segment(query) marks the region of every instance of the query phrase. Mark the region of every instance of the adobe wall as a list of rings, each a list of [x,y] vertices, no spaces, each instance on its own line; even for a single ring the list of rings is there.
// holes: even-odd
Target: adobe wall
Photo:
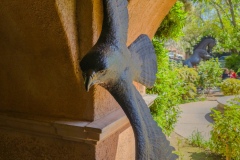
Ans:
[[[79,61],[96,42],[101,31],[102,19],[102,7],[101,0],[94,0],[90,1],[82,0],[45,0],[37,1],[29,0],[19,1],[0,0],[0,98],[0,158],[5,159],[11,157],[14,159],[43,159],[46,157],[49,159],[105,159],[116,159],[120,160],[125,158],[134,159],[134,136],[128,121],[121,118],[125,115],[122,113],[119,119],[112,120],[117,117],[114,113],[119,111],[119,106],[109,93],[100,87],[95,86],[88,92],[85,91],[81,74],[78,65]],[[128,45],[132,43],[140,34],[146,34],[152,38],[160,23],[168,12],[176,0],[129,0],[129,18]],[[91,132],[91,126],[88,133],[85,131],[88,124],[98,124],[98,120],[100,125]],[[56,122],[50,118],[61,120],[61,124],[57,127],[51,124]],[[144,87],[137,84],[137,88],[144,94]],[[115,131],[105,129],[115,126]],[[103,124],[108,124],[102,128],[101,128]],[[39,119],[44,120],[41,124]],[[96,130],[102,133],[95,133]],[[14,121],[17,117],[18,122]],[[94,143],[90,144],[89,141]]]
[[[0,0],[0,34],[1,32],[0,41],[0,94],[0,111],[4,111],[19,112],[40,115],[62,117],[67,117],[77,119],[93,120],[93,97],[90,93],[86,93],[83,86],[83,82],[77,66],[78,57],[80,52],[78,43],[78,34],[76,28],[76,4],[75,0],[61,0],[51,1],[47,0],[35,1],[30,0],[22,1],[16,1]],[[83,43],[90,48],[92,45],[91,41],[92,37],[90,33]],[[91,27],[91,15],[88,18],[90,25],[85,21],[81,21]],[[91,12],[90,7],[85,10]],[[85,30],[86,34],[90,31]]]
[[[21,131],[12,129],[1,129],[0,135],[1,139],[0,144],[0,160],[41,160],[45,159],[58,160],[127,160],[135,160],[135,143],[132,129],[129,124],[122,127],[116,132],[105,139],[101,141],[96,145],[85,143],[82,141],[74,141],[70,139],[63,139],[62,137],[58,137],[41,134],[37,134],[32,132]]]
[[[0,111],[4,111],[19,112],[40,115],[60,117],[64,117],[89,121],[98,119],[118,108],[118,105],[112,97],[105,90],[100,87],[95,87],[88,93],[84,90],[82,77],[78,67],[78,62],[86,53],[97,40],[101,30],[102,20],[102,6],[100,0],[88,1],[81,0],[77,1],[73,0],[61,0],[51,1],[47,0],[37,1],[28,0],[24,1],[14,1],[2,0],[0,3],[0,22],[5,22],[0,24],[0,30],[1,34],[0,39],[0,78]],[[157,0],[142,1],[138,0],[130,0],[128,8],[130,17],[129,24],[128,45],[134,41],[141,33],[147,34],[152,38],[158,26],[175,1]]]
[[[35,135],[31,133],[20,132],[16,132],[16,130],[1,130],[0,135],[1,139],[0,148],[0,159],[3,160],[42,160],[46,159],[57,160],[95,160],[95,146],[90,144],[75,142],[54,137],[50,137],[38,135]]]

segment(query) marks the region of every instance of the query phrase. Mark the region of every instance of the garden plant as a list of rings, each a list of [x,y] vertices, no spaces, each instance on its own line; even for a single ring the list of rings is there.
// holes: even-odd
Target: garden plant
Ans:
[[[199,65],[197,66],[197,70],[200,77],[199,82],[199,87],[203,88],[203,91],[207,91],[206,92],[208,95],[210,90],[212,88],[218,87],[219,86],[221,82],[222,68],[220,66],[220,62],[219,64],[218,59],[213,59],[213,58],[207,61],[201,61]]]
[[[221,83],[221,89],[224,95],[236,95],[240,94],[240,80],[231,78],[229,78],[225,80]]]
[[[181,103],[182,99],[182,95],[185,92],[183,87],[182,86],[182,81],[178,79],[176,70],[171,70],[169,66],[169,59],[166,51],[164,48],[162,43],[160,43],[158,39],[153,39],[153,42],[157,56],[158,63],[158,67],[157,78],[154,86],[152,89],[148,89],[147,92],[151,94],[158,94],[158,98],[156,99],[154,104],[150,108],[153,116],[156,121],[157,121],[158,125],[162,128],[164,133],[168,135],[173,131],[174,127],[174,125],[177,121],[178,115],[179,117],[180,111],[178,105],[179,104]]]
[[[226,105],[224,108],[224,113],[223,115],[220,111],[214,110],[213,109],[214,114],[212,114],[212,116],[214,120],[213,128],[211,132],[210,146],[211,150],[217,153],[222,154],[226,156],[226,160],[230,160],[231,158],[235,160],[240,160],[240,122],[240,98],[238,97],[231,101],[230,105]]]
[[[177,68],[176,67],[177,77],[181,80],[183,81],[182,86],[184,89],[184,93],[182,95],[182,99],[185,100],[192,99],[196,98],[197,94],[197,85],[199,80],[199,76],[195,68],[189,68],[185,66],[183,68],[181,64],[181,67]]]

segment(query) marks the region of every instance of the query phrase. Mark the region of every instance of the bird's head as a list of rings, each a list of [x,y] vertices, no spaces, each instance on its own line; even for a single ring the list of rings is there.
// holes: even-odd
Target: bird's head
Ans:
[[[84,83],[86,91],[90,91],[89,90],[94,84],[98,84],[106,82],[106,80],[108,77],[108,71],[109,65],[105,56],[97,52],[90,52],[82,59],[80,63],[80,67],[82,71],[82,74],[84,79]]]

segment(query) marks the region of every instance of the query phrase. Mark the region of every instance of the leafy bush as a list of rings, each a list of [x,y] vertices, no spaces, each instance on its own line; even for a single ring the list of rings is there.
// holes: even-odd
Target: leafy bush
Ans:
[[[210,145],[211,150],[217,153],[222,154],[226,156],[227,157],[225,158],[230,160],[232,158],[236,160],[240,160],[240,122],[240,99],[239,97],[232,100],[231,105],[227,106],[224,107],[224,113],[223,115],[220,111],[214,110],[213,109],[214,114],[212,116],[215,122],[213,125],[213,128],[211,132]]]
[[[225,62],[226,61],[225,63],[225,67],[231,69],[235,70],[233,71],[238,71],[238,70],[240,67],[240,55],[238,54],[233,54],[227,58],[226,58]]]
[[[224,95],[236,95],[240,94],[240,80],[231,78],[229,78],[225,80],[221,83],[221,89]]]
[[[238,74],[240,71],[240,66],[237,71]]]
[[[197,70],[199,74],[200,77],[199,82],[200,87],[207,90],[207,93],[209,93],[209,92],[212,87],[216,87],[220,85],[222,72],[223,72],[218,61],[218,59],[211,59],[207,61],[201,61],[197,68]]]
[[[176,2],[169,13],[162,22],[155,36],[159,39],[153,39],[153,43],[156,51],[158,63],[158,69],[157,78],[154,86],[152,89],[148,89],[147,92],[151,94],[158,94],[158,98],[154,101],[156,102],[150,107],[151,111],[154,118],[162,129],[164,133],[169,135],[174,129],[174,124],[176,123],[180,113],[180,109],[177,105],[182,102],[182,94],[185,94],[184,89],[182,86],[183,81],[178,79],[176,70],[171,70],[169,64],[169,59],[167,51],[164,47],[164,41],[170,39],[175,39],[179,38],[182,34],[182,29],[185,24],[185,20],[187,15],[184,10],[182,2]],[[162,42],[159,41],[160,38]]]
[[[176,70],[178,74],[177,77],[182,80],[183,80],[182,86],[184,89],[184,94],[182,96],[183,99],[192,99],[196,97],[197,93],[197,83],[199,80],[199,76],[197,72],[194,68],[182,67],[177,69]]]
[[[154,86],[152,89],[148,89],[147,92],[151,94],[158,94],[158,98],[156,99],[154,104],[150,108],[154,118],[162,129],[164,133],[168,135],[172,132],[174,128],[174,125],[177,121],[178,116],[179,118],[180,111],[179,107],[177,105],[181,103],[182,99],[182,94],[184,94],[184,89],[182,86],[182,81],[178,79],[176,70],[171,70],[169,67],[169,58],[167,52],[164,48],[164,47],[163,43],[160,43],[157,39],[153,39],[153,43],[156,51],[158,63],[158,69],[157,78]]]
[[[158,29],[155,36],[162,39],[166,39],[165,40],[169,38],[174,39],[176,39],[183,35],[183,31],[182,29],[184,26],[186,22],[187,13],[186,12],[184,9],[184,5],[182,2],[178,1],[177,1],[174,6],[173,6],[168,14],[164,19],[161,24],[161,25]]]
[[[203,135],[197,130],[198,131],[193,131],[192,135],[187,139],[189,144],[196,147],[206,148],[207,144],[207,143],[206,139],[205,141]]]

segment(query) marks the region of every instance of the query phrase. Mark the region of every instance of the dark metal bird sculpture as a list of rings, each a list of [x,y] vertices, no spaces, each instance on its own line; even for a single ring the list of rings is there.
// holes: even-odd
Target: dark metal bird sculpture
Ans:
[[[135,87],[132,82],[136,81],[148,87],[152,87],[156,79],[155,75],[157,71],[155,51],[149,38],[145,35],[141,35],[128,47],[126,46],[128,25],[128,19],[127,0],[103,0],[103,10],[104,14],[102,30],[100,37],[97,42],[81,61],[80,65],[85,81],[85,89],[88,91],[92,85],[97,84],[103,87],[110,92],[110,93],[120,105],[127,116],[130,122],[134,132],[136,144],[136,160],[174,160],[178,157],[171,152],[174,150],[170,145],[165,136],[152,118],[150,111],[142,97]]]

